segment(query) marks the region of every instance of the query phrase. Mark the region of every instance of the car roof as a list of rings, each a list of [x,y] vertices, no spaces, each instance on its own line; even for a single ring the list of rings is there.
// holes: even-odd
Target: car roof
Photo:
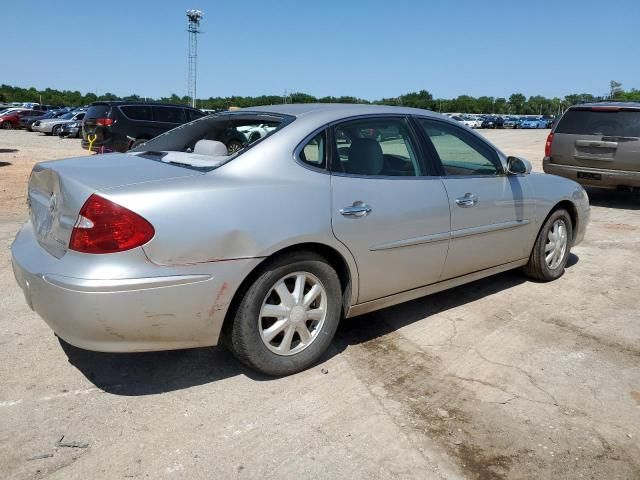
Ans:
[[[187,105],[172,104],[156,102],[125,101],[97,101],[90,104],[90,106],[97,105],[122,106],[124,105],[129,106],[160,106],[173,107],[193,109],[193,108]]]
[[[629,108],[632,109],[640,109],[640,102],[624,102],[608,101],[603,102],[597,102],[581,104],[570,107],[571,109],[580,108],[605,107]]]
[[[236,110],[233,112],[262,112],[286,115],[298,117],[307,116],[321,116],[326,117],[330,116],[336,119],[352,116],[378,114],[398,114],[443,117],[443,115],[427,110],[414,108],[383,105],[328,103],[311,103],[307,104],[284,104],[252,107]]]

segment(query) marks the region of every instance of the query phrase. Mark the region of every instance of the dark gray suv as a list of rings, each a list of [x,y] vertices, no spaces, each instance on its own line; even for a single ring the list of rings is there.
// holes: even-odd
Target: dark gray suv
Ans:
[[[640,188],[640,103],[614,102],[586,104],[569,108],[552,130],[546,141],[543,168],[544,172],[572,179],[584,185],[606,188]]]

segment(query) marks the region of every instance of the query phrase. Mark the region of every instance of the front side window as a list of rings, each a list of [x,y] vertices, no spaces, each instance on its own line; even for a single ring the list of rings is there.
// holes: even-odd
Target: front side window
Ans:
[[[419,123],[431,141],[440,159],[446,175],[451,176],[481,175],[486,176],[494,176],[503,174],[502,166],[495,151],[472,135],[457,126],[443,122],[419,119]]]
[[[305,144],[305,145],[299,152],[298,156],[301,161],[310,166],[323,169],[326,167],[326,151],[325,146],[326,144],[324,131],[315,136]]]
[[[357,120],[337,125],[334,131],[335,151],[334,160],[331,167],[333,172],[369,176],[416,176],[421,174],[415,140],[413,139],[405,119],[401,118],[371,118],[364,120]]]

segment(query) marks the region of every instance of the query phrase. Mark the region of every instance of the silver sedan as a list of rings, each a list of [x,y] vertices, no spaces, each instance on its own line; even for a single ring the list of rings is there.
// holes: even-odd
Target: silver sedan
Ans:
[[[127,352],[209,346],[224,341],[241,361],[267,374],[284,376],[316,363],[328,347],[341,318],[359,315],[519,267],[534,280],[550,281],[562,276],[571,247],[583,240],[590,214],[589,200],[581,185],[563,178],[533,172],[525,159],[509,157],[468,128],[430,111],[395,107],[323,104],[270,106],[211,115],[176,128],[129,152],[40,163],[33,168],[28,188],[30,218],[12,244],[13,271],[29,305],[68,343],[94,351]],[[267,124],[269,133],[229,156],[223,143],[230,129],[248,128]]]
[[[68,112],[62,117],[39,120],[33,123],[31,127],[33,131],[44,133],[47,135],[59,135],[65,125],[70,123],[79,122],[83,120],[85,113],[84,111]]]

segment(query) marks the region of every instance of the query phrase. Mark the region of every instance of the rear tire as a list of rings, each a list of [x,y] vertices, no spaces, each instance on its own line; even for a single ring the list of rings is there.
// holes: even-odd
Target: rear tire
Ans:
[[[522,269],[526,275],[536,280],[546,282],[555,280],[563,275],[570,251],[573,235],[571,218],[565,209],[557,209],[550,214],[539,233],[530,256],[529,261]]]
[[[60,125],[57,125],[53,127],[51,134],[57,136],[59,136],[60,133],[62,128]]]
[[[279,376],[292,374],[308,368],[324,354],[333,339],[341,316],[342,294],[339,279],[334,269],[320,256],[311,252],[296,252],[276,259],[265,266],[262,272],[248,288],[235,312],[234,320],[225,340],[236,358],[248,366],[267,375]],[[305,304],[312,298],[311,304]],[[268,316],[273,312],[276,316]]]
[[[9,130],[13,129],[13,124],[9,121],[4,121],[2,124],[2,128],[5,129]]]

